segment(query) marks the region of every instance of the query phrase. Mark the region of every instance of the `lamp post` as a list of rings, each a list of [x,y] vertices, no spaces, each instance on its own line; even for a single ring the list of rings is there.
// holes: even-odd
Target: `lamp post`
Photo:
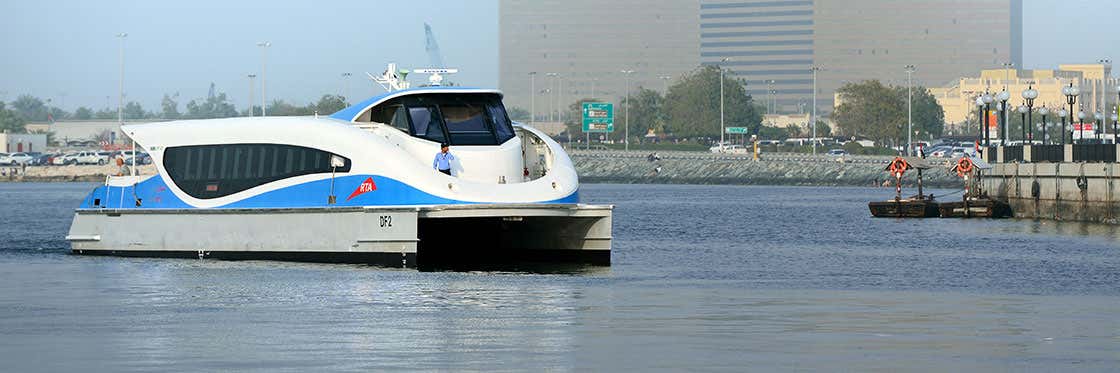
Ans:
[[[667,96],[668,90],[668,84],[671,78],[671,76],[659,76],[658,78],[662,80],[663,80],[663,87],[664,95]]]
[[[530,117],[529,121],[531,125],[535,125],[535,98],[536,94],[535,85],[535,77],[538,73],[534,71],[527,74],[530,76],[530,98],[531,102],[530,109]]]
[[[1095,112],[1096,125],[1094,128],[1094,133],[1096,136],[1097,143],[1101,143],[1101,135],[1103,131],[1103,121],[1105,117],[1104,117],[1103,113],[1099,112]]]
[[[126,33],[119,33],[115,35],[119,40],[119,68],[120,72],[119,79],[119,92],[118,115],[118,125],[123,125],[123,96],[124,98],[123,89],[124,67],[124,41],[128,34]]]
[[[1078,87],[1073,86],[1072,81],[1067,87],[1063,87],[1062,94],[1066,96],[1069,107],[1070,123],[1070,127],[1072,127],[1073,116],[1075,112],[1074,109],[1074,105],[1076,102],[1077,96],[1081,93]],[[1071,145],[1073,142],[1073,137],[1071,132],[1070,141]]]
[[[1041,129],[1042,133],[1042,144],[1045,145],[1047,141],[1047,135],[1046,131],[1048,123],[1047,120],[1047,116],[1049,113],[1049,109],[1046,107],[1040,107],[1039,112],[1042,117]],[[1033,142],[1033,133],[1032,135],[1032,144]]]
[[[1114,111],[1111,115],[1111,119],[1113,123],[1113,133],[1112,131],[1113,137],[1113,144],[1117,144],[1117,123],[1119,118],[1120,120],[1120,116],[1118,116],[1117,112]]]
[[[987,91],[981,96],[981,101],[983,102],[985,107],[984,111],[983,120],[983,136],[985,152],[990,145],[990,119],[991,105],[994,100],[993,96]]]
[[[249,74],[247,75],[249,82],[249,91],[248,106],[249,116],[251,117],[255,116],[254,109],[252,106],[254,106],[254,79],[256,76],[256,74]]]
[[[1085,112],[1083,111],[1079,111],[1078,115],[1078,121],[1079,119],[1078,125],[1080,125],[1079,134],[1082,139],[1082,142],[1084,142],[1084,120],[1087,116]],[[1071,136],[1071,142],[1072,140],[1072,134]]]
[[[773,114],[772,108],[774,89],[773,91],[773,86],[775,81],[771,79],[766,81],[767,85],[767,101],[766,114]]]
[[[1038,97],[1038,91],[1033,88],[1033,84],[1029,84],[1028,89],[1023,91],[1021,94],[1026,101],[1027,119],[1025,125],[1029,132],[1029,137],[1027,137],[1023,140],[1033,140],[1033,112],[1032,114],[1034,100]]]
[[[912,155],[913,151],[912,142],[912,102],[912,76],[916,69],[915,65],[905,65],[904,67],[908,77],[908,100],[907,104],[908,112],[908,130],[907,155]]]
[[[1010,98],[1010,93],[1005,89],[998,94],[998,99],[1000,103],[999,109],[1001,114],[1000,123],[1001,146],[1006,145],[1010,137],[1007,132],[1008,125],[1007,112],[1008,109],[1007,102]]]
[[[630,103],[630,86],[632,75],[635,71],[633,70],[622,70],[621,73],[625,74],[627,78],[626,83],[626,103],[625,108],[626,110],[624,120],[624,150],[628,150],[629,141],[628,126],[628,115],[631,107]],[[721,109],[722,107],[722,99],[721,101]],[[722,89],[722,83],[721,85],[721,91]]]
[[[557,73],[546,73],[545,76],[551,78],[549,84],[548,93],[556,93],[554,88],[556,81]],[[554,98],[555,96],[549,98],[549,106],[550,108],[548,116],[549,116],[549,121],[554,121],[553,116],[555,114],[553,108],[555,108],[555,102],[558,102]],[[558,108],[555,110],[558,111]]]
[[[1065,137],[1067,130],[1068,125],[1067,124],[1066,119],[1069,113],[1063,108],[1058,112],[1058,116],[1061,118],[1060,129],[1062,133],[1061,138],[1061,145],[1065,145],[1066,141]],[[1072,135],[1071,138],[1072,140]]]
[[[343,80],[343,86],[341,94],[344,98],[348,96],[349,96],[349,79],[352,75],[352,73],[348,72],[343,72],[345,73],[341,73],[341,77]]]
[[[975,102],[976,107],[977,105],[978,115],[977,119],[978,121],[978,135],[977,144],[981,144],[981,140],[983,137],[984,133],[983,129],[984,125],[983,119],[984,115],[984,104],[982,96],[977,96]]]
[[[1026,105],[1021,105],[1017,107],[1017,111],[1021,114],[1021,145],[1025,145],[1026,139],[1027,124],[1026,121],[1027,112],[1030,111]]]
[[[810,125],[812,129],[812,134],[813,140],[811,141],[813,145],[812,150],[813,155],[817,154],[816,130],[817,110],[817,74],[822,68],[818,66],[811,66],[810,70],[812,74],[813,85],[812,90],[812,114],[810,120]]]
[[[261,81],[261,96],[262,116],[267,116],[266,107],[266,103],[267,99],[266,94],[266,77],[267,55],[267,49],[271,46],[271,42],[266,41],[262,42],[258,42],[256,45],[261,48],[262,54]]]
[[[724,133],[725,129],[724,114],[724,69],[723,64],[729,61],[731,58],[722,58],[718,66],[720,73],[719,81],[720,89],[720,141],[718,145],[722,152],[724,145]]]

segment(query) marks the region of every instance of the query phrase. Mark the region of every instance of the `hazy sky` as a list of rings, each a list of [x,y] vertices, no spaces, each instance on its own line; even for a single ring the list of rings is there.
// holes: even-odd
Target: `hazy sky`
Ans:
[[[442,51],[444,63],[464,71],[451,79],[466,85],[491,87],[497,85],[497,0],[450,1],[424,0],[393,1],[345,0],[317,1],[119,1],[113,2],[66,0],[48,1],[13,0],[0,3],[2,37],[0,43],[0,100],[10,101],[23,92],[50,99],[70,111],[80,105],[103,109],[108,95],[114,109],[118,87],[118,32],[125,32],[125,84],[126,100],[136,99],[149,110],[156,110],[163,93],[179,93],[181,106],[193,98],[205,97],[211,81],[241,108],[248,95],[247,74],[260,72],[262,51],[254,44],[266,40],[273,43],[268,50],[268,96],[301,104],[312,101],[324,93],[339,93],[344,87],[341,73],[351,71],[350,96],[364,97],[382,91],[365,78],[364,72],[380,73],[387,62],[395,61],[410,69],[428,64],[422,23],[431,23]],[[1120,59],[1120,38],[1110,20],[1120,14],[1120,0],[1024,0],[1024,59],[1027,68],[1052,67],[1059,63],[1094,62],[1102,58]]]

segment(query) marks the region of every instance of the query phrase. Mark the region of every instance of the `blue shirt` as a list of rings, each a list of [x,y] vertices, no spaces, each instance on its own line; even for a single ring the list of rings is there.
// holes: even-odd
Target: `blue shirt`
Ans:
[[[456,159],[451,153],[438,152],[433,161],[433,167],[438,170],[449,170],[451,167],[450,162]]]

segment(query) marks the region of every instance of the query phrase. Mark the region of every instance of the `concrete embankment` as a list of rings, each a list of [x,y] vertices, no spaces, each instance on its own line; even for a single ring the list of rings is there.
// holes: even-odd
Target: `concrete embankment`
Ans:
[[[995,163],[988,177],[982,180],[985,190],[994,197],[1008,201],[1015,217],[1094,222],[1120,225],[1120,180],[1120,163],[1057,162],[1053,163]]]
[[[892,157],[878,156],[836,156],[787,153],[763,154],[762,160],[753,161],[750,155],[715,154],[698,152],[656,152],[661,160],[649,161],[649,151],[590,151],[574,150],[569,153],[580,175],[581,183],[652,183],[699,184],[788,185],[839,186],[871,186],[883,183],[889,177],[883,169]],[[923,173],[926,187],[959,188],[963,185],[961,180],[947,171],[949,164],[945,161],[930,159],[939,166],[944,162],[946,167],[929,170]],[[904,178],[904,188],[913,188],[916,184],[916,171],[910,171]]]
[[[120,169],[114,165],[69,165],[65,166],[30,166],[26,167],[0,166],[0,183],[5,181],[12,182],[104,182],[107,175],[116,174]],[[156,173],[154,166],[150,165],[139,165],[136,171],[141,175],[151,175]]]

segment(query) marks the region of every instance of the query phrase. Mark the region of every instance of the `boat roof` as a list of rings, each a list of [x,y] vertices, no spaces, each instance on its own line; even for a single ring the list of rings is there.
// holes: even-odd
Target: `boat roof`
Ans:
[[[437,87],[427,87],[413,88],[385,93],[362,101],[330,115],[331,118],[352,122],[356,120],[362,113],[379,104],[394,98],[411,95],[428,94],[486,93],[495,94],[502,96],[502,91],[495,89],[489,89],[443,86]]]
[[[922,158],[918,157],[896,157],[891,159],[887,164],[884,170],[889,170],[891,165],[895,160],[900,158],[906,161],[910,169],[917,169],[921,170],[930,169],[934,167],[926,160]]]

